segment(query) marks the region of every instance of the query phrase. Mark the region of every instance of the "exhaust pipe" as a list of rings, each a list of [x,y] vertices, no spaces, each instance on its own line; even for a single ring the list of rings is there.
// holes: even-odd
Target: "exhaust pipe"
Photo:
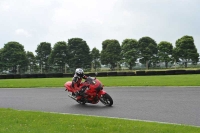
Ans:
[[[73,96],[70,94],[68,94],[68,96],[76,101],[78,100]]]

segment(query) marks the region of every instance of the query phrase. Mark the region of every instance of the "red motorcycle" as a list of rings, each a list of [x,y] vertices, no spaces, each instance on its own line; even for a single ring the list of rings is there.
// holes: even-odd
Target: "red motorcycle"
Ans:
[[[70,81],[66,82],[64,85],[66,89],[66,91],[71,92],[68,95],[68,96],[76,101],[81,104],[89,103],[93,104],[97,104],[100,100],[104,105],[108,106],[112,106],[113,104],[113,100],[110,95],[103,90],[103,86],[101,82],[95,77],[87,77],[84,82],[81,83],[80,86],[76,86],[76,84],[73,89],[71,86],[72,82]],[[77,95],[77,92],[84,86],[88,86],[86,87],[85,87],[83,91],[83,95]]]

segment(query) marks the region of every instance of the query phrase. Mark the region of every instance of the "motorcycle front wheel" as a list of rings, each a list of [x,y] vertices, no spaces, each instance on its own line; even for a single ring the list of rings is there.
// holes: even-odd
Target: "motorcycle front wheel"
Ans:
[[[100,100],[104,105],[108,106],[112,106],[113,104],[113,100],[110,95],[106,93],[107,94],[101,95]]]

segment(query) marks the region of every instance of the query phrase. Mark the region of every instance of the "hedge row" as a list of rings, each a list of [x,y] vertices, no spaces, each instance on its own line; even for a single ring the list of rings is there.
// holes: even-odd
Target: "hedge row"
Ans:
[[[200,70],[168,70],[164,71],[164,70],[162,71],[143,71],[127,72],[99,72],[97,76],[98,77],[116,76],[140,76],[157,75],[170,75],[187,74],[200,74]],[[12,74],[4,75],[0,75],[0,79],[9,79],[26,78],[48,78],[65,77],[73,77],[73,74],[69,73],[65,74],[61,73],[51,73],[47,74]],[[85,75],[94,77],[95,75],[95,73],[85,73]]]
[[[0,79],[12,79],[27,78],[48,78],[59,77],[63,77],[63,73],[51,73],[53,74],[50,73],[48,74],[14,74],[0,75]]]
[[[156,75],[172,75],[187,74],[200,74],[200,70],[169,70],[163,71],[165,70],[161,71],[143,71],[139,70],[141,71],[129,72],[99,72],[97,76],[101,77],[102,76],[141,76]]]

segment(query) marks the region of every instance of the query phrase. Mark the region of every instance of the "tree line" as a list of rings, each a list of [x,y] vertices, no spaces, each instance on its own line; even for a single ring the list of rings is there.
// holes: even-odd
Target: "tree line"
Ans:
[[[14,42],[14,41],[6,43],[3,48],[0,49],[0,71],[9,70],[15,73],[19,71],[22,72],[53,72],[51,71],[58,72],[74,71],[74,69],[79,67],[90,71],[92,67],[95,70],[101,68],[101,65],[107,65],[111,70],[115,70],[116,67],[120,68],[121,64],[125,64],[128,68],[128,69],[132,70],[136,64],[137,61],[145,65],[147,69],[150,67],[155,67],[157,63],[161,62],[165,62],[165,67],[168,68],[168,63],[181,62],[186,68],[188,61],[195,65],[199,60],[199,54],[195,45],[194,40],[192,36],[186,35],[176,40],[174,48],[171,42],[163,41],[157,44],[155,40],[150,37],[143,37],[138,40],[134,39],[124,39],[121,45],[118,40],[114,39],[107,39],[102,42],[102,51],[98,50],[95,46],[91,51],[85,40],[81,38],[74,38],[68,39],[68,42],[62,41],[56,42],[52,48],[51,43],[47,42],[41,42],[37,47],[35,51],[36,55],[29,51],[25,51],[24,46],[18,42]]]

